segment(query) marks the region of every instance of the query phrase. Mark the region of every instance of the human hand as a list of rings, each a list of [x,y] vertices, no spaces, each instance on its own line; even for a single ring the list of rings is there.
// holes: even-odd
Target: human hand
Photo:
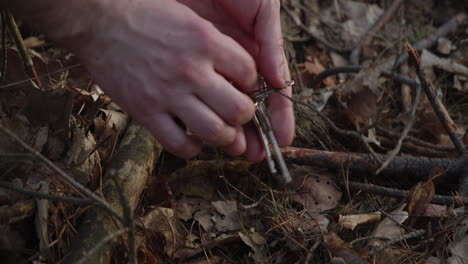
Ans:
[[[97,20],[92,31],[84,33],[80,43],[68,41],[72,47],[83,60],[97,81],[114,100],[152,132],[159,141],[168,151],[185,158],[192,157],[200,151],[202,140],[228,148],[229,154],[238,155],[244,153],[246,148],[246,141],[240,127],[252,119],[254,112],[253,101],[245,94],[257,88],[257,72],[254,60],[244,48],[231,38],[223,34],[210,23],[199,16],[186,6],[175,1],[153,0],[139,0],[137,1],[115,1],[109,10],[103,10],[103,17]],[[180,119],[194,135],[187,135],[175,122],[174,118]]]
[[[188,6],[198,14],[212,23],[223,33],[231,37],[243,46],[254,58],[261,73],[268,83],[274,87],[281,88],[285,86],[285,81],[290,80],[290,74],[284,54],[279,14],[280,4],[279,0],[177,0]],[[271,94],[269,102],[273,129],[280,146],[284,147],[290,144],[294,136],[294,117],[292,103],[287,99],[278,94]],[[246,157],[251,160],[261,160],[265,154],[255,127],[250,123],[245,129],[247,144]],[[291,95],[291,88],[289,87],[282,92]],[[225,147],[227,153],[236,144]],[[239,129],[239,133],[243,133],[243,129]]]

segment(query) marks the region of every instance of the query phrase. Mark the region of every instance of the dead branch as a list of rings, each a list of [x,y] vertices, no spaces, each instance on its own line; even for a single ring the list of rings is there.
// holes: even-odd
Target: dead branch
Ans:
[[[351,182],[347,182],[348,186],[351,191],[360,191],[382,195],[387,196],[398,198],[407,198],[411,191],[406,190],[402,190],[380,186],[372,184],[367,184],[355,182],[349,181]],[[436,204],[449,205],[459,204],[460,205],[468,205],[468,198],[464,197],[455,197],[439,195],[435,195],[432,200],[432,203]],[[345,183],[342,181],[338,181],[338,184],[344,187]]]
[[[395,239],[385,242],[381,245],[373,250],[371,253],[371,255],[375,256],[377,255],[383,250],[389,246],[402,241],[413,238],[425,235],[427,231],[423,230],[416,230],[407,234],[400,236]]]
[[[14,18],[10,11],[6,11],[6,19],[7,25],[12,36],[18,49],[19,54],[23,61],[24,67],[28,75],[32,80],[36,86],[40,89],[43,87],[40,81],[36,70],[34,66],[33,61],[27,49],[24,44],[23,39]]]
[[[462,141],[458,137],[455,132],[456,125],[450,121],[451,119],[445,107],[435,95],[434,89],[431,83],[427,79],[423,70],[422,71],[421,63],[419,57],[413,47],[409,44],[407,44],[407,51],[415,66],[415,70],[427,97],[433,109],[457,150],[460,155],[466,155],[468,154]]]
[[[114,210],[120,214],[124,213],[124,209],[122,205],[121,196],[127,197],[130,210],[133,212],[139,200],[140,195],[147,182],[149,176],[154,167],[155,162],[161,151],[161,147],[148,132],[133,120],[125,135],[117,152],[111,162],[106,173],[103,188],[103,194],[106,199]],[[98,244],[116,231],[123,227],[117,223],[109,215],[104,213],[96,208],[93,208],[85,214],[77,237],[71,247],[70,252],[62,261],[62,263],[74,263],[82,259],[88,254],[87,263],[109,263],[110,253],[115,243],[108,243],[97,250],[92,251]],[[93,252],[92,256],[89,252]]]
[[[344,168],[348,169],[352,172],[359,173],[373,173],[379,165],[374,162],[369,154],[351,153],[324,151],[311,149],[295,148],[290,147],[282,150],[283,155],[288,162],[304,165],[307,165],[336,170],[340,170]],[[410,174],[416,178],[421,179],[426,179],[433,168],[438,168],[446,173],[449,177],[458,177],[462,166],[458,160],[438,158],[416,157],[397,157],[380,174],[387,175],[403,175]],[[387,155],[377,154],[381,159],[385,159]]]
[[[48,194],[43,193],[18,187],[14,186],[14,185],[7,182],[1,181],[0,182],[0,188],[8,189],[22,194],[28,196],[36,198],[49,200],[60,201],[76,204],[85,205],[95,204],[95,201],[94,201],[90,199],[84,199],[80,198],[63,196]]]

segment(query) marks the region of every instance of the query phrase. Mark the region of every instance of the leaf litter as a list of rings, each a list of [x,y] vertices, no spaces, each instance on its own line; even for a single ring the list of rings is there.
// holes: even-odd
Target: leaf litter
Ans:
[[[321,163],[287,162],[294,182],[285,187],[269,175],[264,163],[255,164],[225,155],[217,149],[207,148],[196,160],[182,161],[166,153],[161,154],[147,188],[134,215],[138,258],[141,263],[454,263],[467,262],[466,212],[457,182],[435,168],[432,176],[417,180],[411,171],[399,174],[373,175],[371,162],[367,170],[353,171],[349,161],[341,163],[339,169]],[[311,104],[340,129],[358,132],[376,153],[385,154],[393,149],[398,136],[407,124],[414,94],[413,86],[399,83],[383,73],[390,72],[417,81],[411,63],[396,63],[405,42],[415,42],[426,38],[459,12],[468,10],[452,10],[438,23],[426,20],[433,15],[430,8],[416,9],[413,3],[405,3],[363,46],[359,61],[362,69],[354,73],[339,72],[320,81],[315,88],[308,84],[327,69],[352,64],[351,51],[363,43],[369,31],[387,10],[390,4],[371,1],[316,1],[282,0],[282,20],[287,49],[294,77],[303,87],[296,86],[294,98],[303,103]],[[102,193],[103,173],[112,160],[130,120],[129,116],[103,92],[72,54],[49,45],[41,36],[30,35],[24,41],[31,50],[35,66],[45,86],[45,90],[38,90],[28,81],[17,49],[9,46],[5,88],[0,88],[0,123],[94,192]],[[27,202],[30,196],[2,187],[0,191],[0,227],[4,238],[0,243],[0,252],[9,263],[30,258],[35,263],[51,263],[65,256],[80,231],[80,217],[91,207],[35,198],[34,207],[13,219],[1,213]],[[431,45],[420,49],[421,63],[440,100],[446,107],[458,137],[466,136],[468,105],[467,31],[461,25],[435,39]],[[12,139],[2,134],[0,138],[0,172],[2,185],[52,195],[82,197],[81,193],[55,177],[54,172],[30,155]],[[426,98],[422,95],[416,113],[416,121],[401,149],[399,157],[456,157],[451,141]],[[296,104],[297,134],[293,147],[349,153],[368,153],[360,139],[340,133],[314,111]],[[397,189],[403,196],[352,189],[350,183],[358,181]],[[130,248],[125,235],[118,239],[121,250],[111,252],[115,263],[126,263]],[[451,204],[437,204],[433,202],[438,195],[453,198]],[[414,237],[408,236],[421,230],[425,233]],[[430,7],[443,4],[430,2]]]

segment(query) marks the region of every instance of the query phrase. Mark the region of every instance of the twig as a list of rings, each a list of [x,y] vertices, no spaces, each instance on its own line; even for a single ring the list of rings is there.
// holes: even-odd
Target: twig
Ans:
[[[408,136],[406,139],[407,142],[410,142],[418,146],[431,149],[433,150],[445,152],[451,152],[455,150],[455,148],[451,147],[449,147],[441,146],[424,141],[421,140],[411,136]],[[396,133],[388,130],[380,129],[379,128],[378,132],[383,135],[387,137],[397,137],[400,136]]]
[[[427,97],[440,121],[460,155],[468,155],[468,154],[462,141],[458,137],[455,132],[455,124],[450,124],[448,121],[452,119],[448,116],[448,113],[444,106],[435,95],[434,89],[431,83],[427,81],[424,71],[422,70],[421,63],[419,57],[413,47],[408,43],[406,47],[409,55],[414,63],[415,69],[418,77],[424,90]]]
[[[104,200],[82,185],[76,181],[69,175],[60,168],[54,163],[48,159],[39,152],[27,144],[20,138],[10,130],[3,126],[0,122],[0,131],[2,132],[16,141],[25,149],[29,152],[37,156],[39,160],[48,166],[78,190],[83,193],[88,197],[114,216],[122,222],[123,222],[123,218],[115,212],[115,210]]]
[[[376,248],[375,249],[372,253],[373,256],[375,256],[381,252],[384,249],[389,246],[402,241],[413,238],[421,236],[427,233],[426,232],[425,230],[416,230],[414,231],[409,233],[402,236],[397,237],[396,239],[385,242],[381,245]]]
[[[87,261],[89,257],[93,255],[101,249],[102,247],[115,238],[124,234],[129,231],[129,228],[122,228],[110,234],[105,237],[88,252],[85,253],[81,259],[74,263],[78,264],[87,263],[89,263]]]
[[[403,1],[404,0],[394,0],[390,6],[379,18],[364,35],[358,45],[351,53],[350,58],[351,64],[358,65],[361,52],[363,47],[367,46],[372,39],[375,34],[391,19],[393,15],[398,9]]]
[[[27,49],[24,44],[23,39],[13,16],[10,11],[6,11],[7,23],[9,30],[12,35],[21,57],[27,74],[33,81],[36,86],[41,89],[42,85],[40,81],[37,73],[34,67],[33,61]]]
[[[85,199],[72,197],[63,196],[47,194],[30,190],[14,186],[15,185],[2,181],[0,181],[0,188],[8,189],[25,195],[37,198],[50,200],[57,201],[61,201],[76,204],[87,205],[91,204],[95,204],[95,201],[89,199]]]
[[[343,163],[351,171],[355,173],[371,173],[376,170],[375,164],[369,154],[351,153],[335,152],[301,148],[294,148],[290,147],[282,149],[282,153],[285,159],[289,162],[304,165],[310,165],[340,171],[343,167]],[[439,168],[446,173],[447,177],[458,177],[460,172],[461,166],[460,161],[456,160],[439,158],[415,157],[396,157],[381,174],[394,175],[410,175],[415,178],[420,179],[426,179],[434,167]],[[376,154],[383,160],[386,158],[386,155]]]
[[[375,152],[369,144],[361,134],[355,131],[349,130],[345,130],[338,127],[324,114],[316,109],[313,105],[296,100],[289,96],[284,93],[278,89],[276,89],[273,91],[279,94],[297,104],[299,104],[307,107],[310,109],[326,122],[327,122],[331,129],[335,132],[344,136],[347,136],[352,137],[361,141],[365,147],[370,153],[374,161],[380,163],[381,160],[379,158]]]
[[[336,182],[343,187],[349,187],[350,190],[355,192],[360,191],[382,195],[391,197],[402,198],[407,198],[410,193],[410,191],[391,188],[370,184],[360,183],[351,181],[346,185],[341,180]],[[468,205],[468,197],[455,197],[439,195],[434,195],[434,196],[431,202],[435,204],[448,205],[452,205],[457,204],[462,205]]]
[[[64,72],[68,70],[84,66],[81,64],[74,64],[52,72],[45,73],[41,75],[37,76],[41,79],[49,77],[51,75]],[[5,89],[30,82],[30,79],[25,79],[27,80],[22,80],[10,83],[5,85],[1,85],[0,88],[1,89]]]
[[[319,246],[321,241],[319,240],[317,240],[310,248],[307,253],[307,255],[305,259],[304,264],[309,264],[313,255],[313,253],[318,246]]]
[[[7,31],[7,18],[6,11],[2,9],[1,13],[2,27],[2,34],[1,38],[2,52],[3,56],[1,73],[0,82],[0,86],[2,85],[5,80],[6,71],[7,67],[7,47],[6,43]]]
[[[350,242],[350,245],[352,245],[362,241],[374,239],[384,240],[388,240],[390,239],[386,237],[370,236],[365,236],[367,237],[363,237],[357,238]]]
[[[327,78],[331,76],[336,75],[342,73],[356,73],[362,70],[364,68],[360,66],[353,66],[342,66],[330,68],[323,71],[314,77],[308,84],[308,88],[314,88]],[[382,76],[392,79],[401,83],[407,84],[411,86],[416,86],[419,84],[415,81],[394,73],[386,71],[382,71]]]
[[[403,131],[394,149],[389,153],[389,157],[382,163],[380,167],[374,174],[378,174],[389,165],[400,151],[402,144],[412,127],[415,119],[417,106],[418,104],[421,91],[421,87],[422,86],[418,85],[415,88],[415,95],[413,100],[413,104],[410,113],[410,118]]]

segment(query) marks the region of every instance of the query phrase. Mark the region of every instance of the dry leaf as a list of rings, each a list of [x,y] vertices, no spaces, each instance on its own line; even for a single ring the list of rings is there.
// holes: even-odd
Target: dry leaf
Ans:
[[[176,251],[177,247],[178,239],[180,239],[180,234],[178,234],[175,225],[175,219],[173,210],[168,208],[156,207],[151,210],[146,216],[140,218],[140,220],[143,225],[145,229],[148,229],[156,233],[161,234],[164,239],[164,252],[170,256]]]
[[[237,209],[237,205],[236,201],[216,201],[211,203],[217,211],[221,215],[215,214],[212,219],[215,225],[215,229],[220,232],[233,231],[239,230],[241,227],[239,221],[239,214]]]
[[[349,215],[343,216],[344,215],[339,215],[339,217],[338,224],[342,226],[343,227],[353,230],[358,225],[372,222],[376,222],[380,220],[381,216],[381,212],[374,212],[376,213],[368,214]]]
[[[264,263],[267,258],[267,253],[266,240],[258,233],[253,230],[249,230],[251,231],[246,231],[246,233],[238,232],[239,237],[241,238],[243,242],[251,248],[254,252],[255,253],[251,256],[255,263]]]
[[[317,213],[318,212],[335,208],[342,196],[342,192],[338,190],[332,178],[332,175],[323,173],[319,175],[316,173],[314,168],[309,166],[299,166],[295,165],[291,167],[290,172],[294,180],[290,186],[294,191],[293,199],[304,206],[308,211]]]
[[[408,213],[411,215],[423,215],[426,209],[426,207],[432,200],[435,194],[435,187],[431,179],[423,184],[418,186],[409,194],[408,209]]]
[[[425,209],[424,213],[423,214],[424,216],[433,217],[444,217],[449,216],[448,212],[447,211],[447,207],[446,205],[428,204]]]
[[[73,177],[79,182],[85,186],[89,186],[97,183],[99,178],[99,168],[100,158],[99,154],[96,150],[96,142],[93,136],[90,132],[85,133],[82,128],[76,128],[73,134],[72,144],[69,150],[66,154],[66,165],[72,172]]]
[[[402,235],[405,233],[405,229],[396,224],[394,221],[386,217],[381,221],[373,231],[371,236],[380,237],[384,237],[388,239],[393,239]],[[402,205],[390,213],[390,214],[394,220],[401,224],[408,218],[408,212],[402,210],[406,207],[406,204],[402,204]],[[382,240],[370,240],[368,244],[369,246],[376,247],[380,246],[384,241]]]
[[[449,249],[452,255],[447,261],[448,264],[463,264],[467,263],[468,257],[468,218],[465,218],[454,234],[453,243],[450,244]]]
[[[365,264],[370,263],[367,261],[359,254],[351,248],[350,244],[342,240],[337,234],[332,232],[327,233],[323,234],[324,241],[327,246],[330,250],[333,256],[343,259],[346,263]]]

